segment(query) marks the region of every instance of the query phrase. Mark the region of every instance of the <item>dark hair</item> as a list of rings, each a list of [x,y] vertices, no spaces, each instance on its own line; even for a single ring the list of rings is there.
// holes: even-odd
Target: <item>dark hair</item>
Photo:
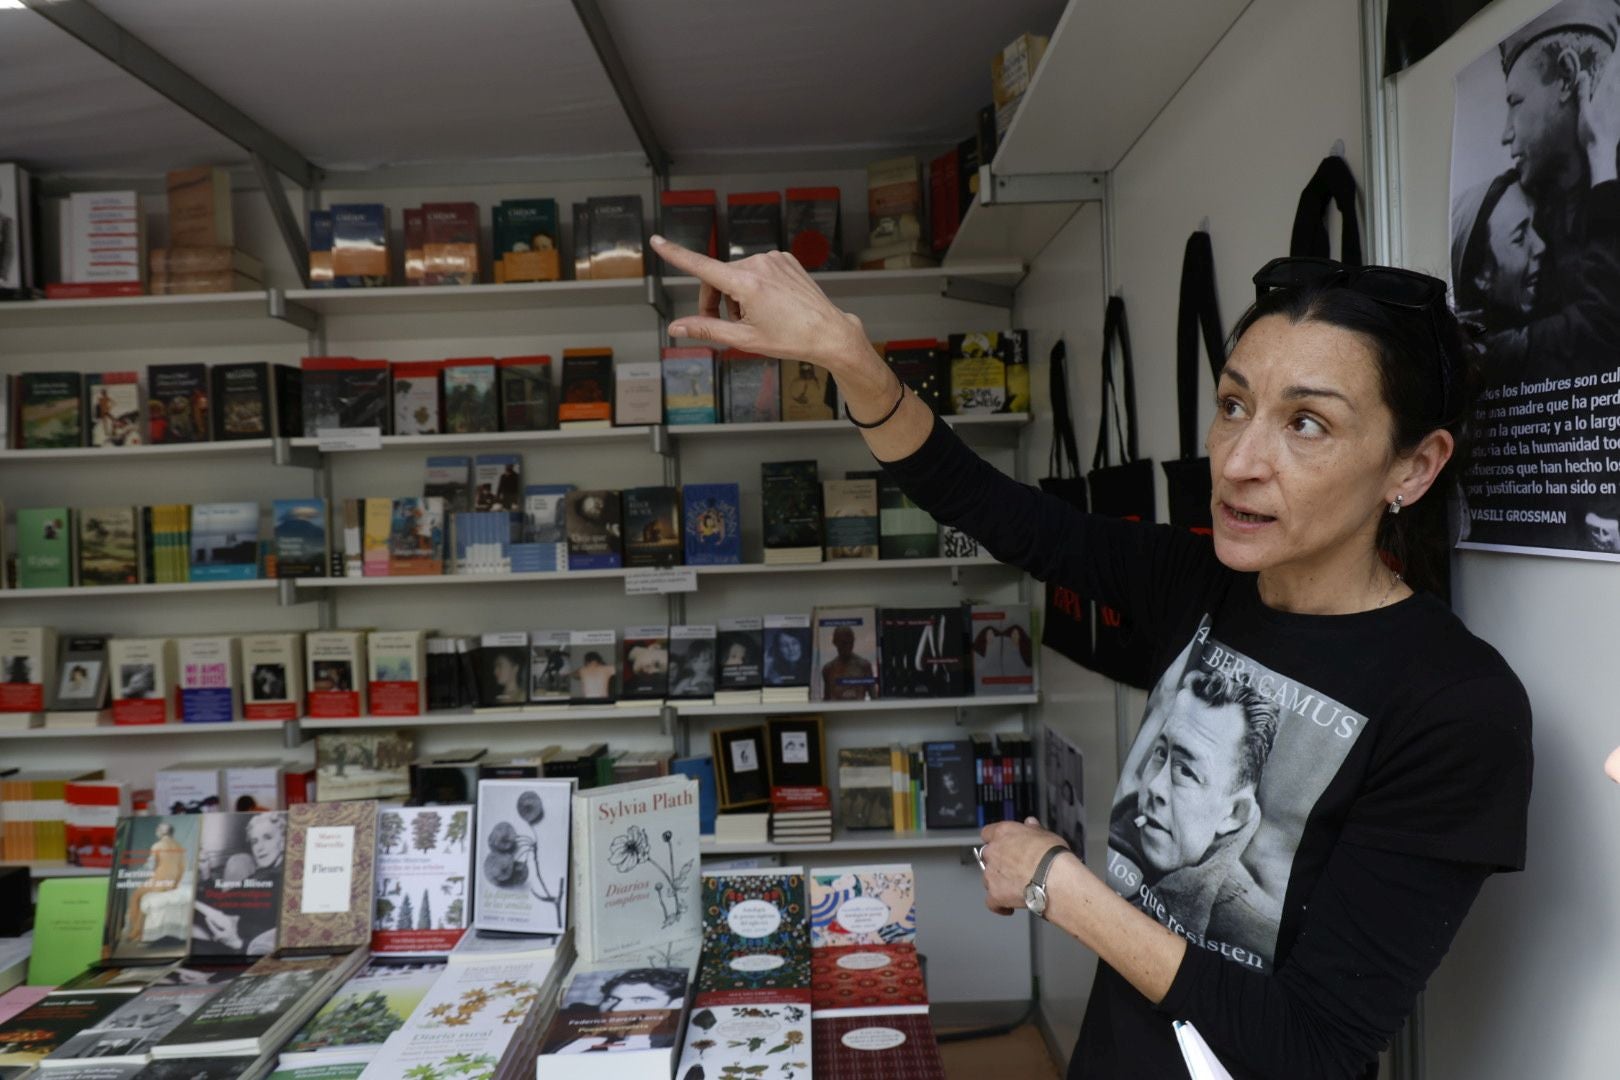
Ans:
[[[601,989],[602,997],[616,996],[614,992],[622,985],[641,983],[649,985],[659,990],[671,999],[683,997],[687,988],[686,976],[678,970],[658,968],[644,968],[622,971],[604,984]]]
[[[1238,773],[1234,780],[1234,789],[1245,785],[1258,783],[1274,743],[1279,721],[1278,706],[1248,685],[1217,671],[1196,669],[1183,684],[1200,702],[1215,708],[1237,706],[1242,710],[1245,722]]]
[[[1400,571],[1408,585],[1447,597],[1449,556],[1454,540],[1451,523],[1453,498],[1462,514],[1460,480],[1471,459],[1474,409],[1479,387],[1479,358],[1450,309],[1442,306],[1429,311],[1404,310],[1333,283],[1275,290],[1266,293],[1240,318],[1232,334],[1233,344],[1262,318],[1278,314],[1296,323],[1312,321],[1355,333],[1370,345],[1377,363],[1383,402],[1393,415],[1392,450],[1397,456],[1411,453],[1429,433],[1443,429],[1451,433],[1456,447],[1424,497],[1396,514],[1382,514],[1375,543],[1385,562]],[[1450,415],[1441,416],[1446,371],[1451,378]]]

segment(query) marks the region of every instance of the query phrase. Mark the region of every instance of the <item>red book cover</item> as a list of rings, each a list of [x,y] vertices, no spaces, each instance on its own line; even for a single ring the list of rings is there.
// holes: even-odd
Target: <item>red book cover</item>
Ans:
[[[307,694],[308,716],[314,718],[352,718],[361,716],[360,695],[357,690],[319,690],[311,689]]]
[[[825,1010],[880,1009],[886,1012],[927,1011],[928,999],[923,973],[915,947],[909,943],[879,946],[861,945],[816,948],[812,950],[812,1000],[817,1022]]]
[[[934,1032],[926,1012],[868,1016],[835,1016],[816,1018],[811,1028],[816,1076],[845,1080],[946,1080]]]
[[[316,770],[311,769],[299,772],[288,771],[283,774],[283,803],[287,806],[309,802],[316,776]]]
[[[46,300],[57,300],[89,299],[147,295],[143,285],[138,282],[69,283],[47,283],[46,288]]]
[[[770,796],[773,810],[782,811],[816,810],[832,808],[829,788],[818,786],[778,786],[772,788]]]
[[[0,682],[0,712],[39,712],[44,710],[44,687],[42,683],[14,683]]]
[[[961,217],[961,209],[958,203],[960,192],[958,151],[954,149],[933,160],[929,168],[931,233],[933,250],[937,255],[948,250],[958,230]]]
[[[71,865],[98,868],[110,868],[112,864],[117,822],[126,805],[123,784],[111,782],[68,782],[64,786],[66,841],[67,858]]]
[[[242,708],[244,720],[263,721],[280,721],[296,719],[298,715],[296,703],[290,702],[284,703],[244,703]]]
[[[114,725],[146,725],[167,723],[171,709],[165,707],[165,701],[161,698],[115,699],[112,706]],[[172,713],[178,717],[180,708],[180,691],[178,687],[173,692]]]
[[[420,703],[419,682],[409,681],[369,681],[369,698],[371,714],[377,716],[407,716],[420,715]]]

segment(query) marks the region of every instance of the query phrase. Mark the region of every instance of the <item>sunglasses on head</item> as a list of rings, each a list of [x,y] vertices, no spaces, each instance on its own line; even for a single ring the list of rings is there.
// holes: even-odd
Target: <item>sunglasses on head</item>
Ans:
[[[1448,420],[1452,413],[1455,378],[1451,355],[1444,343],[1439,320],[1447,310],[1447,286],[1443,280],[1416,271],[1380,266],[1349,267],[1330,259],[1306,257],[1281,257],[1270,261],[1253,276],[1257,299],[1276,289],[1325,288],[1343,287],[1394,309],[1426,314],[1434,337],[1441,393],[1440,420]]]

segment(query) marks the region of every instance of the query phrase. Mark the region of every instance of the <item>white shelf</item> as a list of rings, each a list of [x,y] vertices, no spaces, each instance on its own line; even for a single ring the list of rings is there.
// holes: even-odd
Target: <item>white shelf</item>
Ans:
[[[72,865],[62,862],[44,862],[0,861],[0,868],[16,867],[20,866],[29,868],[30,876],[35,879],[75,877],[105,877],[111,872],[105,868],[91,868]]]
[[[21,588],[0,590],[0,600],[12,600],[16,601],[73,598],[103,598],[111,596],[157,596],[182,594],[224,592],[263,591],[276,592],[278,580],[260,578],[250,580],[210,581],[167,584],[150,584],[103,586],[84,586],[64,588]]]
[[[1026,267],[1022,260],[1010,256],[961,262],[945,267],[891,270],[822,272],[811,275],[828,296],[837,299],[879,298],[942,295],[948,278],[968,278],[984,283],[1015,286],[1025,277]],[[663,279],[665,288],[676,303],[695,304],[701,284],[694,277],[670,277]]]
[[[382,316],[507,311],[613,306],[648,306],[648,286],[646,278],[453,286],[396,286],[368,288],[289,290],[286,300],[326,316]]]
[[[659,718],[662,710],[657,703],[629,706],[561,706],[486,712],[460,711],[434,711],[414,716],[365,716],[353,718],[305,718],[299,722],[303,731],[373,728],[478,726],[489,724],[540,723],[618,719],[644,720]]]
[[[788,855],[800,852],[824,852],[886,850],[900,851],[934,849],[964,849],[978,844],[981,838],[977,829],[926,831],[899,833],[888,830],[856,830],[835,828],[832,841],[793,844],[770,842],[719,842],[709,835],[700,840],[700,855],[709,856],[758,853],[774,853]]]
[[[256,733],[269,733],[281,738],[285,725],[280,721],[238,721],[225,723],[188,723],[174,722],[159,724],[127,725],[107,725],[84,728],[42,727],[19,730],[0,730],[0,740],[31,739],[131,737],[174,735],[214,735]]]
[[[268,294],[265,290],[187,295],[158,295],[60,300],[0,302],[0,329],[143,323],[177,324],[203,322],[269,320]],[[302,336],[303,332],[289,325],[289,333]]]
[[[612,427],[570,428],[536,431],[484,432],[457,434],[382,436],[382,450],[404,450],[433,452],[454,450],[458,448],[479,449],[515,448],[531,445],[555,445],[571,443],[587,443],[649,441],[652,429],[649,425]],[[289,440],[294,448],[319,448],[321,440],[311,437],[300,437]],[[363,450],[346,451],[342,453],[365,453]]]
[[[622,568],[516,573],[381,576],[367,577],[309,577],[296,579],[299,589],[333,588],[424,587],[454,585],[491,585],[622,578],[628,573]]]
[[[298,589],[433,587],[468,585],[506,585],[526,583],[564,582],[598,579],[622,579],[633,573],[671,568],[620,568],[520,573],[417,575],[361,577],[303,577],[295,579]],[[691,567],[699,577],[818,572],[897,570],[930,570],[960,568],[996,567],[1005,565],[988,556],[968,559],[933,558],[841,560],[799,564],[760,564],[702,565]],[[65,593],[74,595],[91,590],[72,589],[68,590],[27,590],[43,594]],[[150,586],[118,587],[129,590],[145,590]],[[25,591],[11,590],[0,597]],[[180,585],[159,588],[185,588]]]
[[[859,713],[918,710],[954,710],[960,708],[1016,708],[1039,704],[1039,694],[1017,695],[938,698],[898,698],[867,701],[815,701],[803,703],[692,704],[671,702],[683,717],[712,717],[770,715]]]
[[[695,567],[700,576],[724,576],[785,573],[939,569],[993,567],[1005,565],[988,556],[968,559],[933,558],[889,559],[850,559],[798,564],[762,564],[752,563]]]
[[[1073,216],[1078,208],[1079,203],[1034,203],[985,207],[975,200],[969,207],[944,262],[947,269],[982,258],[1011,255],[1033,260]]]
[[[241,440],[169,444],[149,444],[119,447],[88,447],[57,449],[0,449],[0,463],[32,464],[50,462],[110,462],[130,459],[191,457],[198,458],[261,456],[267,461],[271,460],[275,443],[272,439]]]
[[[846,420],[836,420],[670,425],[667,432],[674,438],[692,438],[832,434],[857,436],[858,432]],[[1032,421],[1029,413],[1006,413],[1002,414],[972,414],[942,417],[946,423],[963,435],[964,439],[971,439],[977,434],[1021,431]]]

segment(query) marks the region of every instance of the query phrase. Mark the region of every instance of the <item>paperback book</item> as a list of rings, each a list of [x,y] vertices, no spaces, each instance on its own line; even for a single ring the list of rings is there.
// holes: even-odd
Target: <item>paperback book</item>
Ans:
[[[565,350],[562,363],[561,390],[558,407],[559,425],[563,427],[604,427],[611,426],[614,379],[612,350],[607,348],[577,348]]]
[[[317,794],[324,804],[344,800],[403,798],[410,792],[409,765],[416,758],[414,734],[407,730],[386,732],[366,731],[321,732],[316,737],[316,772]]]
[[[576,570],[617,568],[622,565],[622,538],[620,493],[610,490],[588,489],[570,492],[566,498],[566,515],[568,535],[569,569]]]
[[[640,487],[625,489],[622,494],[624,537],[623,564],[629,567],[658,567],[678,565],[681,561],[682,539],[679,517],[680,491],[673,487]]]
[[[367,636],[368,682],[369,714],[377,716],[419,716],[427,710],[425,632],[420,630],[372,631]]]
[[[17,407],[16,448],[21,449],[55,449],[80,447],[84,441],[82,378],[77,372],[22,373],[16,377]]]
[[[443,362],[442,371],[446,432],[454,434],[500,431],[500,408],[495,361],[493,357],[451,359]]]
[[[136,507],[122,506],[118,507],[81,509],[76,516],[78,531],[78,584],[82,586],[105,586],[139,584],[142,580],[143,555],[139,511]]]
[[[213,438],[217,441],[269,438],[302,435],[301,424],[292,425],[290,413],[298,408],[298,368],[261,362],[215,364],[209,369],[212,403]]]
[[[806,994],[811,988],[810,944],[803,870],[797,866],[752,871],[736,870],[702,874],[703,926],[702,958],[697,979],[698,1004],[752,1004],[758,991],[795,991]]]
[[[370,800],[294,804],[287,811],[288,841],[277,937],[280,954],[345,954],[370,943],[375,875],[377,804]]]
[[[891,945],[916,942],[915,879],[911,866],[896,864],[813,870],[807,877],[810,909],[811,947]]]
[[[834,384],[825,370],[812,363],[801,361],[782,361],[781,374],[782,387],[781,419],[785,421],[829,421],[837,418],[834,400],[836,396]]]
[[[736,349],[729,349],[720,354],[720,362],[725,374],[725,423],[750,423],[773,422],[781,419],[781,402],[779,364],[778,360]]]
[[[569,484],[530,484],[524,488],[524,519],[521,543],[512,552],[514,572],[560,572],[569,569],[566,510],[567,496],[575,488]]]
[[[766,694],[776,691],[798,691],[798,700],[808,700],[813,652],[813,635],[810,615],[793,614],[789,615],[766,615],[763,619],[764,658],[762,676]],[[789,697],[782,700],[795,700]]]
[[[670,632],[670,674],[669,697],[673,699],[708,699],[714,697],[716,685],[716,645],[717,631],[714,624],[672,626]]]
[[[884,473],[878,480],[878,508],[880,531],[880,557],[884,559],[935,558],[941,556],[940,527],[932,517],[909,498],[888,474]]]
[[[523,508],[522,456],[517,454],[481,454],[476,457],[474,467],[474,510],[481,512],[520,512]]]
[[[64,785],[65,814],[64,818],[67,861],[70,865],[111,870],[115,851],[118,820],[129,815],[130,799],[126,786],[119,781],[70,781]]]
[[[0,1068],[20,1078],[78,1034],[94,1026],[126,1002],[127,995],[88,994],[63,991],[48,995],[4,1022],[0,1022]]]
[[[676,1072],[676,1077],[769,1077],[794,1078],[811,1076],[811,1007],[801,991],[787,991],[748,1005],[703,1004],[695,1006],[687,1026],[684,1048]]]
[[[946,363],[939,340],[924,339],[887,342],[884,349],[885,360],[895,375],[937,414],[944,414],[950,411],[949,389]]]
[[[688,990],[688,970],[674,965],[653,967],[611,962],[576,967],[541,1041],[536,1066],[538,1076],[572,1080],[604,1074],[659,1078],[671,1076]]]
[[[574,630],[569,632],[569,668],[568,672],[570,700],[577,704],[603,704],[611,702],[616,695],[618,667],[617,632],[610,629]]]
[[[241,665],[238,638],[227,636],[178,638],[175,643],[179,683],[181,719],[187,723],[228,723],[240,718],[240,701],[237,690]]]
[[[682,487],[685,564],[690,565],[733,565],[741,563],[740,486],[731,482],[710,484],[687,484]]]
[[[393,959],[372,960],[350,978],[282,1048],[278,1068],[285,1070],[321,1064],[370,1061],[381,1048],[388,1037],[403,1025],[447,967],[443,961],[411,963]]]
[[[393,499],[387,546],[389,576],[436,576],[445,573],[445,514],[443,501],[435,497]]]
[[[325,500],[317,498],[273,500],[272,507],[276,578],[327,577],[331,564],[331,550]]]
[[[838,819],[846,829],[895,829],[895,792],[892,755],[889,747],[842,747],[838,753]]]
[[[440,380],[442,364],[436,361],[395,362],[391,367],[391,388],[393,400],[393,434],[398,435],[432,435],[442,432],[444,412]]]
[[[367,707],[365,671],[364,633],[360,631],[311,631],[305,636],[307,716],[328,718],[350,718],[364,715]]]
[[[275,1048],[312,1016],[334,989],[364,962],[364,951],[356,949],[325,956],[266,956],[214,993],[203,1005],[152,1046],[154,1060],[200,1057],[255,1057]]]
[[[817,1073],[845,1080],[882,1080],[902,1076],[912,1080],[945,1080],[946,1075],[938,1050],[937,1039],[927,1014],[923,1011],[877,1015],[839,1015],[817,1018],[812,1026],[813,1057],[817,1064]]]
[[[197,504],[192,507],[190,580],[197,581],[250,580],[258,577],[260,506],[255,502]]]
[[[107,898],[104,955],[108,961],[150,963],[184,958],[189,948],[193,924],[193,907],[198,881],[198,855],[202,815],[182,814],[124,818],[119,822]]]
[[[380,809],[377,826],[376,887],[370,948],[374,955],[409,956],[444,956],[454,949],[466,932],[470,914],[468,885],[472,870],[473,806],[464,804]]]
[[[476,929],[539,934],[560,934],[568,927],[569,845],[573,784],[572,780],[490,780],[480,783],[477,806],[477,874],[472,924]]]
[[[667,696],[670,659],[669,646],[669,627],[665,625],[629,627],[625,630],[624,645],[623,674],[620,685],[620,701],[659,701]]]
[[[469,512],[474,509],[472,494],[472,458],[464,456],[436,456],[427,458],[423,493],[424,497],[443,499],[446,514]]]
[[[192,925],[191,957],[261,957],[275,952],[287,842],[286,811],[274,810],[255,813],[219,813],[202,815],[199,844],[199,876]]]
[[[535,631],[528,635],[529,645],[527,666],[528,680],[527,701],[539,705],[565,705],[570,701],[571,693],[569,674],[572,668],[571,647],[571,631]]]
[[[1027,603],[998,604],[975,604],[969,610],[968,629],[973,692],[977,695],[1006,695],[1031,694],[1037,691],[1034,657],[1036,652],[1030,619],[1030,608]]]
[[[151,442],[157,444],[208,441],[211,433],[209,414],[209,381],[207,367],[203,364],[155,364],[148,367],[148,423]]]
[[[717,643],[719,667],[716,695],[753,695],[753,700],[758,700],[758,694],[763,682],[763,618],[754,616],[722,619],[717,623]]]
[[[54,697],[51,706],[53,712],[86,713],[92,721],[108,705],[109,671],[107,660],[108,637],[103,635],[76,635],[59,639],[59,659]]]
[[[346,357],[305,357],[301,365],[303,436],[319,437],[322,431],[375,428],[388,434],[391,415],[389,385],[389,365],[387,360],[363,360]]]
[[[73,1065],[136,1066],[136,1076],[148,1060],[152,1048],[219,991],[219,985],[150,986],[131,997],[124,997],[120,1005],[100,1020],[64,1041],[40,1066],[44,1076],[59,1077],[67,1074]]]
[[[501,429],[508,431],[528,431],[549,430],[556,427],[555,403],[550,355],[535,355],[504,358],[498,361],[499,389],[501,409]]]
[[[0,628],[0,667],[3,671],[3,679],[0,683],[0,712],[15,713],[40,713],[50,706],[52,699],[51,681],[56,668],[57,635],[54,629],[46,627]]]
[[[176,650],[172,639],[156,638],[114,638],[108,644],[114,724],[162,724],[174,718],[178,703],[176,689]]]
[[[614,423],[621,426],[642,425],[655,425],[663,422],[663,390],[661,364],[656,361],[628,361],[618,365],[615,372]]]
[[[479,705],[486,708],[514,708],[522,705],[528,698],[527,688],[529,679],[528,635],[523,631],[489,633],[482,635],[476,659],[478,675]]]
[[[86,401],[84,411],[87,428],[86,444],[92,447],[118,447],[144,444],[145,425],[140,389],[139,374],[133,371],[92,373],[84,376]]]
[[[822,489],[815,460],[784,462],[767,462],[762,465],[762,506],[765,558],[766,564],[816,562],[822,561]]]
[[[966,623],[964,608],[957,605],[937,608],[883,608],[880,614],[880,654],[882,658],[881,690],[884,697],[916,698],[964,696],[968,691],[967,678]]]
[[[700,347],[667,347],[662,350],[661,361],[664,389],[664,421],[670,425],[713,424],[719,420],[715,354],[712,349]]]
[[[881,695],[877,666],[878,652],[877,612],[871,607],[840,608],[817,608],[814,613],[815,650],[813,664],[815,672],[811,687],[811,700],[848,701],[875,699]]]
[[[927,741],[922,746],[925,774],[925,822],[928,829],[977,827],[977,768],[971,740]]]
[[[498,284],[540,281],[556,281],[561,279],[560,251],[561,247],[556,200],[548,198],[507,199],[492,207],[493,279]]]
[[[17,509],[16,519],[18,588],[66,588],[73,584],[76,567],[74,556],[73,512],[65,506],[39,509]]]
[[[827,560],[879,558],[880,532],[878,511],[877,480],[867,478],[824,481],[825,555]]]

